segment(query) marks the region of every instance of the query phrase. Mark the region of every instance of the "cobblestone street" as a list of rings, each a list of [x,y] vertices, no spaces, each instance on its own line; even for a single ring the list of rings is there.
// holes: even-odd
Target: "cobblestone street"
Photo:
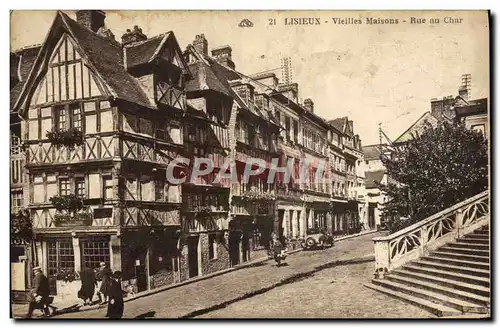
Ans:
[[[363,287],[363,283],[369,281],[373,273],[373,238],[379,234],[370,234],[363,236],[338,242],[333,249],[310,251],[296,253],[287,258],[287,265],[277,268],[273,262],[266,262],[259,266],[239,270],[219,276],[155,294],[125,303],[124,318],[132,318],[147,315],[157,318],[177,318],[181,317],[220,318],[319,317],[371,317],[375,316],[392,317],[430,317],[428,313],[415,307]],[[63,314],[53,318],[104,318],[105,309]]]
[[[292,284],[276,288],[268,292],[230,305],[225,308],[199,316],[199,318],[229,318],[233,317],[242,318],[418,318],[435,317],[430,313],[362,286],[362,282],[370,279],[373,274],[373,261],[351,264],[342,264],[329,269],[324,269],[305,279]]]

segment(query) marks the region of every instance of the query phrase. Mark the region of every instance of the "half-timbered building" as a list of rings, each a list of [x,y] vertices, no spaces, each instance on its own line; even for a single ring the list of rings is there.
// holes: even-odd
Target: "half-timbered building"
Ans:
[[[218,193],[217,201],[225,211],[221,214],[212,212],[209,216],[213,222],[219,222],[211,228],[224,232],[225,251],[220,246],[214,247],[209,236],[208,248],[222,251],[225,260],[226,251],[229,259],[226,265],[234,266],[255,256],[263,256],[268,245],[273,228],[274,208],[274,183],[267,183],[271,160],[276,153],[276,137],[278,133],[278,127],[269,113],[268,107],[269,96],[262,94],[257,94],[251,80],[235,70],[235,65],[232,59],[232,49],[228,46],[212,49],[210,57],[208,53],[208,42],[203,35],[198,35],[191,46],[187,49],[186,54],[189,59],[191,71],[196,72],[195,77],[188,85],[188,101],[196,110],[211,118],[210,140],[219,143],[225,150],[224,154],[228,167],[219,167],[219,160],[215,161],[215,172],[231,167],[234,171],[237,181],[230,181],[229,190],[226,182],[206,189],[208,193]],[[258,158],[264,161],[266,166],[260,175],[250,177],[248,181],[242,181],[245,166],[250,158]],[[210,141],[205,141],[205,146],[210,146]],[[222,218],[224,214],[228,221],[224,222]],[[213,221],[214,217],[219,217],[218,221]],[[200,247],[204,249],[205,242]],[[211,156],[209,152],[203,154]]]
[[[35,60],[41,45],[33,45],[15,51],[10,54],[10,211],[11,215],[16,215],[23,211],[28,202],[26,198],[28,194],[26,186],[27,182],[27,177],[25,169],[25,157],[22,145],[21,120],[17,113],[13,109]],[[30,288],[31,278],[30,273],[33,256],[33,249],[30,241],[16,235],[11,237],[10,257],[13,269],[12,274],[13,280],[12,289],[14,299],[25,299]]]
[[[345,175],[345,182],[342,189],[348,203],[340,204],[334,200],[333,204],[333,208],[336,214],[339,225],[335,227],[335,234],[352,234],[360,231],[361,227],[361,223],[366,224],[365,220],[366,214],[366,201],[358,197],[358,192],[364,188],[364,176],[358,176],[359,168],[363,159],[363,154],[360,137],[354,133],[353,121],[348,119],[348,117],[341,117],[329,122],[337,131],[341,131],[343,136],[342,147],[343,151],[342,170]]]
[[[139,291],[181,280],[183,244],[179,246],[181,197],[180,185],[170,185],[166,180],[166,166],[181,153],[183,138],[181,119],[186,110],[184,85],[190,74],[174,35],[170,32],[148,39],[137,26],[123,34],[121,44],[105,26],[105,12],[85,9],[77,12],[75,21],[62,12],[58,12],[14,106],[22,118],[22,134],[26,150],[26,167],[28,175],[29,208],[36,234],[37,262],[50,277],[57,277],[62,270],[78,272],[85,267],[98,267],[100,261],[108,263],[112,270],[123,271],[125,281],[130,281]]]

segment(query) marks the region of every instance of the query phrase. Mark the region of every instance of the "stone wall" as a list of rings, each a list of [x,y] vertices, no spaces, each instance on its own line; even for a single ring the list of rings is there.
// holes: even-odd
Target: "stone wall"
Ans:
[[[209,259],[209,237],[208,233],[200,233],[201,252],[202,264],[202,271],[203,275],[209,274],[215,272],[229,268],[230,264],[229,255],[229,250],[227,245],[222,241],[216,239],[216,258],[213,259]]]
[[[150,276],[150,280],[151,288],[152,289],[160,287],[174,283],[174,276],[173,271],[170,271],[163,269]]]

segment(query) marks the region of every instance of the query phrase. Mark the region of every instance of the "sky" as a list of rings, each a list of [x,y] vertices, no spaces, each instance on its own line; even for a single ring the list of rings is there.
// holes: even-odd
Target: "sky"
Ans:
[[[378,123],[393,141],[424,113],[430,110],[430,99],[457,94],[461,81],[461,75],[467,73],[472,75],[472,98],[489,97],[489,29],[487,12],[449,11],[445,12],[307,11],[106,11],[106,25],[115,35],[118,41],[127,29],[137,24],[149,38],[172,29],[182,49],[194,40],[195,35],[203,33],[208,41],[210,49],[229,44],[233,51],[232,55],[238,71],[246,75],[271,70],[280,78],[282,73],[279,69],[283,57],[291,57],[293,69],[293,81],[299,83],[299,99],[312,98],[315,113],[327,119],[347,116],[354,121],[355,133],[360,135],[363,145],[379,143]],[[55,16],[55,11],[12,11],[11,16],[11,50],[43,42]],[[317,17],[321,25],[285,25],[285,18]],[[365,24],[368,17],[398,19],[399,24]],[[332,18],[362,19],[362,24],[332,24]],[[253,27],[238,27],[239,22],[246,17],[253,23]],[[444,22],[446,17],[461,18],[463,23],[453,24]],[[427,19],[425,24],[411,24],[411,17]],[[65,11],[70,17],[75,18],[74,11]],[[430,23],[430,18],[439,19],[439,23]],[[276,24],[270,25],[270,19],[275,19]]]

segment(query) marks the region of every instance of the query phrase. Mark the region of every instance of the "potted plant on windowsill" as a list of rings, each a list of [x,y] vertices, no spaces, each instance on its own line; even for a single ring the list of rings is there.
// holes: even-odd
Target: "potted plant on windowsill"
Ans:
[[[52,196],[49,200],[55,208],[58,213],[54,215],[55,222],[56,226],[73,225],[88,225],[91,219],[91,215],[87,208],[85,212],[80,212],[83,208],[83,200],[73,194],[68,195],[60,196]]]
[[[50,131],[47,131],[46,136],[52,145],[59,149],[64,146],[69,150],[74,150],[75,147],[83,145],[84,136],[82,131],[76,128],[70,128],[68,129],[62,129]]]

